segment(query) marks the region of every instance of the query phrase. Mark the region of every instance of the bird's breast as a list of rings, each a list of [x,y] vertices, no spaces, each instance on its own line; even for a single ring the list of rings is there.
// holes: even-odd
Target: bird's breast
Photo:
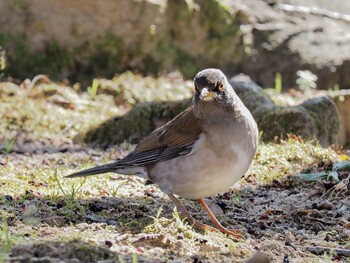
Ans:
[[[242,175],[246,172],[250,165],[256,149],[256,143],[252,137],[244,126],[231,128],[226,125],[225,128],[211,129],[211,132],[202,133],[199,138],[194,144],[191,153],[186,156],[182,156],[177,158],[156,164],[151,170],[149,174],[152,181],[158,184],[161,189],[167,193],[173,193],[185,198],[196,199],[213,196],[226,190],[241,178]]]

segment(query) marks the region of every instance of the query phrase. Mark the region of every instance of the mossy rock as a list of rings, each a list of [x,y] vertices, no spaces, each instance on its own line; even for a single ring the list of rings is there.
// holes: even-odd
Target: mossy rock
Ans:
[[[317,133],[313,135],[316,139],[317,137],[319,141],[322,145],[339,144],[338,138],[338,134],[340,129],[340,118],[338,110],[336,105],[330,97],[326,96],[321,96],[323,97],[313,98],[305,101],[300,105],[307,110],[312,117],[314,121],[315,125],[317,129]]]
[[[332,99],[335,103],[337,107],[339,113],[340,121],[340,130],[338,136],[339,144],[342,145],[346,146],[350,146],[350,89],[347,90],[331,91],[330,90],[329,94]]]
[[[57,262],[58,259],[63,261],[73,259],[73,258],[77,259],[77,262],[95,262],[102,259],[107,260],[117,260],[117,255],[109,250],[104,248],[99,247],[94,244],[85,243],[79,240],[73,240],[71,241],[48,241],[44,243],[39,242],[31,244],[20,244],[16,246],[12,249],[11,254],[12,262],[34,262],[34,259],[43,262]],[[16,258],[19,261],[15,261]]]
[[[294,134],[300,136],[305,139],[317,139],[321,144],[325,146],[338,143],[338,135],[340,122],[337,108],[335,103],[327,96],[320,97],[307,100],[301,104],[296,106],[288,106],[284,107],[275,105],[268,95],[264,92],[262,88],[248,78],[240,80],[236,77],[230,81],[231,84],[244,103],[252,113],[258,125],[259,130],[263,132],[262,139],[266,141],[270,141],[275,139],[275,137],[284,137],[288,134]]]
[[[82,137],[83,141],[87,143],[103,146],[120,143],[126,141],[133,143],[137,143],[142,138],[147,135],[156,128],[162,125],[173,118],[179,113],[188,107],[191,103],[191,99],[186,99],[179,101],[155,102],[147,102],[136,105],[133,109],[124,116],[111,119],[94,129],[89,131],[84,135]],[[76,139],[80,140],[81,136]]]
[[[279,137],[283,136],[287,134],[293,134],[301,136],[302,138],[309,139],[316,137],[317,132],[317,128],[315,124],[315,120],[313,118],[306,109],[300,106],[295,107],[277,107],[272,110],[259,112],[256,119],[260,130],[263,132],[263,139],[267,141],[274,140],[275,137]]]

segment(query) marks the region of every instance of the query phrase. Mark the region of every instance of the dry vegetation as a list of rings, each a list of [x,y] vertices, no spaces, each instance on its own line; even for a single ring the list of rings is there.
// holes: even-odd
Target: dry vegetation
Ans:
[[[291,136],[285,140],[274,143],[261,143],[253,164],[243,179],[228,192],[209,200],[220,219],[226,226],[238,229],[246,234],[243,240],[235,241],[220,233],[207,233],[195,231],[181,219],[170,200],[154,185],[145,185],[142,179],[115,175],[99,176],[82,179],[65,180],[63,176],[78,169],[107,162],[127,154],[133,146],[126,142],[103,150],[75,143],[74,139],[78,134],[98,125],[111,117],[124,114],[136,103],[153,99],[147,91],[152,87],[157,99],[164,100],[175,97],[179,99],[191,96],[191,84],[173,75],[157,79],[140,77],[128,73],[111,80],[96,80],[85,93],[76,85],[69,87],[63,84],[38,82],[33,87],[28,83],[18,85],[8,82],[0,83],[0,146],[2,153],[0,157],[0,261],[22,262],[25,258],[31,258],[32,262],[57,262],[61,259],[67,262],[146,262],[244,262],[261,250],[272,262],[330,262],[347,259],[340,253],[336,253],[333,248],[350,249],[350,211],[348,189],[349,172],[342,172],[339,176],[343,186],[328,192],[335,184],[331,179],[323,178],[310,182],[293,180],[299,171],[319,172],[331,169],[333,162],[346,157],[329,148],[323,148],[315,142],[304,142],[299,138]],[[209,220],[195,201],[183,200],[198,220],[209,224]],[[317,256],[310,250],[319,246],[329,248]]]

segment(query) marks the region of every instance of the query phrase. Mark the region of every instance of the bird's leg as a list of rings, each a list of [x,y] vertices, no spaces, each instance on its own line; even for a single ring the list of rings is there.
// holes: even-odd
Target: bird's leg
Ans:
[[[181,213],[183,217],[185,217],[192,227],[203,230],[217,231],[217,229],[201,223],[194,219],[187,210],[174,195],[170,193],[169,195],[168,193],[169,198],[173,201],[178,209]]]
[[[239,230],[229,230],[222,226],[218,220],[212,212],[204,200],[205,199],[199,199],[200,204],[201,204],[207,213],[209,217],[217,229],[224,233],[228,235],[230,235],[238,239],[243,237]]]

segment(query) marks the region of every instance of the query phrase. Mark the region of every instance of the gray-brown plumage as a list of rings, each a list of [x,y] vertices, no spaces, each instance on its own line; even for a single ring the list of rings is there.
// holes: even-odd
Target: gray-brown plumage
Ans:
[[[217,228],[225,233],[237,236],[237,234],[222,227],[205,204],[203,198],[215,195],[226,190],[232,185],[239,180],[249,167],[257,148],[258,138],[258,129],[253,117],[236,94],[221,71],[217,69],[207,69],[198,73],[194,80],[196,92],[194,96],[193,105],[164,125],[151,133],[138,144],[134,151],[121,160],[75,173],[67,177],[85,176],[109,172],[124,174],[133,174],[147,178],[158,185],[172,200],[193,225],[202,228],[208,229],[208,227],[195,221],[176,198],[174,194],[185,198],[198,199],[207,212]]]

